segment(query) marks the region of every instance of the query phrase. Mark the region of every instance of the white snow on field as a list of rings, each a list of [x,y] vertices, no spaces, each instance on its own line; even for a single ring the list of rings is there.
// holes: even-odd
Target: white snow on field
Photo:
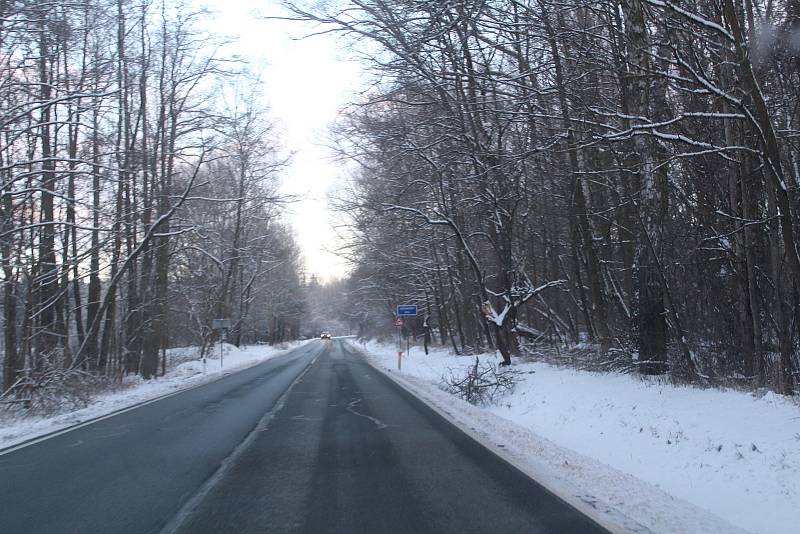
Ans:
[[[0,420],[0,450],[25,441],[78,424],[172,393],[215,380],[232,372],[246,368],[283,354],[307,342],[301,341],[278,346],[256,345],[238,348],[224,343],[221,366],[219,344],[207,357],[204,371],[203,363],[198,359],[199,347],[167,349],[167,361],[184,361],[167,370],[166,376],[151,380],[145,380],[137,376],[126,377],[119,390],[98,395],[90,405],[85,408],[58,415],[45,417],[5,418]]]
[[[479,409],[438,389],[440,378],[452,369],[465,369],[474,362],[474,357],[455,356],[439,348],[427,356],[416,346],[403,361],[402,373],[397,372],[397,348],[370,342],[364,346],[372,363],[485,442],[492,444],[518,466],[583,509],[596,509],[606,519],[637,531],[631,521],[654,532],[735,532],[738,528],[760,533],[781,534],[797,533],[800,525],[800,407],[796,400],[769,393],[759,397],[743,392],[674,386],[632,375],[590,373],[541,363],[515,361],[512,368],[526,373],[514,391],[497,405]]]

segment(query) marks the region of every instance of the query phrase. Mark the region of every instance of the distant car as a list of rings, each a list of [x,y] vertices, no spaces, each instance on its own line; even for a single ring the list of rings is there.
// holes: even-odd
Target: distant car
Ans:
[[[322,332],[320,336],[321,339],[324,340],[330,340],[331,338],[331,336],[329,332]]]

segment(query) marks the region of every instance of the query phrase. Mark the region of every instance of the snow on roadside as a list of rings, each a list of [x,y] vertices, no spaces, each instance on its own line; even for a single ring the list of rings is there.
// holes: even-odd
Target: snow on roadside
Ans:
[[[207,357],[204,375],[203,364],[198,358],[199,348],[191,347],[167,349],[167,361],[180,361],[173,367],[168,369],[166,375],[153,380],[145,380],[137,376],[126,377],[120,389],[98,395],[88,407],[71,412],[50,416],[19,417],[0,419],[0,450],[10,447],[25,441],[106,415],[165,395],[213,381],[234,371],[238,371],[283,354],[308,342],[302,341],[285,344],[278,347],[255,345],[240,348],[225,343],[221,367],[219,346]]]
[[[600,512],[605,518],[635,531],[638,524],[654,532],[735,532],[739,528],[758,533],[795,533],[800,522],[800,406],[793,400],[770,393],[760,398],[747,393],[674,386],[627,375],[593,373],[561,368],[538,362],[515,362],[514,369],[525,372],[514,392],[495,406],[479,409],[438,389],[440,378],[452,369],[465,369],[474,362],[474,357],[458,357],[438,348],[426,357],[418,347],[403,359],[402,373],[397,373],[397,353],[395,347],[371,342],[363,346],[371,362],[471,432],[498,449],[520,467],[567,499]]]

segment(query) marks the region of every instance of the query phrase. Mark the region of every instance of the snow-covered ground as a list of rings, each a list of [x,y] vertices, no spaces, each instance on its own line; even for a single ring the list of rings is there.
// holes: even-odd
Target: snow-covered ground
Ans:
[[[164,377],[147,381],[135,376],[126,377],[118,390],[98,395],[88,407],[55,416],[14,418],[0,412],[0,449],[5,449],[19,443],[106,415],[162,396],[212,381],[232,372],[243,369],[280,355],[307,342],[301,341],[275,347],[264,345],[256,345],[238,348],[228,344],[224,344],[221,364],[218,344],[206,360],[204,373],[203,363],[198,359],[199,347],[190,347],[167,350],[167,361],[182,361],[168,370]]]
[[[571,502],[606,519],[637,531],[637,524],[655,532],[736,532],[738,528],[757,533],[784,534],[800,532],[800,405],[794,400],[770,393],[760,396],[739,392],[676,386],[628,375],[592,373],[557,367],[543,363],[515,361],[512,368],[525,373],[513,393],[503,398],[498,405],[477,408],[438,389],[440,378],[454,370],[462,376],[475,357],[457,357],[440,348],[427,356],[417,346],[404,358],[402,372],[398,374],[396,347],[371,342],[363,346],[370,361],[441,412]],[[493,359],[494,355],[481,355],[482,359]]]

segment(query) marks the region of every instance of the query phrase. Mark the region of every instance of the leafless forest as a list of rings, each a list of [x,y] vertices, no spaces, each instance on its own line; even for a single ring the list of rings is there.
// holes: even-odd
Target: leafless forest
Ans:
[[[320,31],[339,33],[369,63],[375,85],[340,123],[338,150],[360,164],[348,190],[339,199],[355,269],[348,283],[351,315],[363,332],[388,327],[394,303],[417,303],[427,312],[407,329],[434,337],[461,353],[496,347],[507,362],[529,343],[592,344],[597,361],[614,360],[646,374],[668,374],[681,380],[771,388],[791,394],[797,381],[800,271],[798,248],[798,88],[800,84],[800,3],[795,0],[451,1],[358,0],[294,8],[294,17],[319,22]]]
[[[210,327],[212,318],[233,318],[232,342],[276,342],[295,337],[341,314],[362,336],[391,333],[394,304],[418,304],[422,313],[404,327],[405,334],[444,344],[461,354],[496,348],[507,363],[533,346],[588,347],[593,361],[644,374],[663,374],[679,380],[796,392],[800,338],[800,166],[800,1],[796,0],[496,0],[348,0],[286,4],[289,16],[336,35],[360,57],[372,82],[334,127],[334,147],[355,171],[333,198],[353,270],[348,279],[323,287],[306,277],[294,235],[281,221],[287,201],[277,190],[288,152],[258,98],[258,84],[240,63],[216,55],[215,36],[203,29],[210,15],[190,4],[143,0],[83,0],[75,2],[0,0],[0,260],[2,264],[3,398],[8,402],[42,388],[87,376],[111,379],[134,373],[150,379],[163,371],[165,348],[191,344],[206,348],[218,340]]]
[[[116,378],[131,372],[150,379],[161,372],[165,347],[188,344],[205,346],[214,341],[211,318],[234,318],[231,342],[277,341],[296,337],[302,305],[300,252],[290,231],[279,222],[285,200],[277,193],[278,174],[288,159],[264,110],[259,108],[256,86],[241,64],[215,57],[215,37],[200,29],[207,14],[188,5],[134,0],[83,0],[75,2],[0,0],[0,188],[0,254],[2,262],[3,386],[8,401],[87,376]]]

